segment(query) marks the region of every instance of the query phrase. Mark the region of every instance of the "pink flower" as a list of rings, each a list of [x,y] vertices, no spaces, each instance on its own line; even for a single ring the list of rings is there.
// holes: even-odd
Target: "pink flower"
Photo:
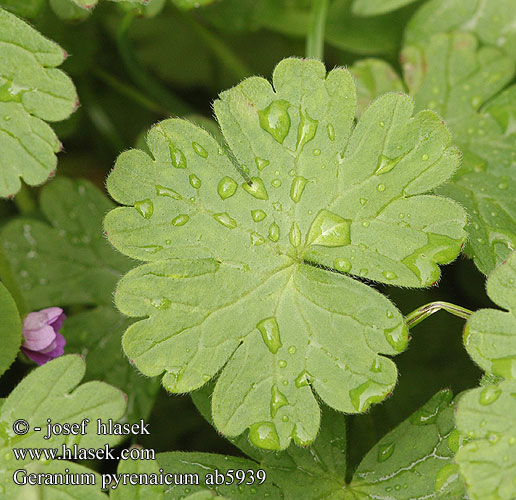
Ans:
[[[39,365],[42,365],[51,360],[62,355],[66,344],[66,340],[59,332],[66,317],[62,309],[58,307],[50,307],[37,312],[32,312],[28,314],[23,323],[23,335],[25,340],[21,349],[27,356]]]

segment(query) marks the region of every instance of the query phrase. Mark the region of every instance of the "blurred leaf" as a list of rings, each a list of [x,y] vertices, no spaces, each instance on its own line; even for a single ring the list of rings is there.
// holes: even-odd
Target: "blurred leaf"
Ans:
[[[0,350],[0,376],[7,370],[16,358],[22,342],[22,326],[18,311],[14,300],[4,285],[0,281],[0,337],[2,340]]]
[[[107,211],[113,207],[113,203],[87,180],[74,181],[62,178],[48,184],[41,192],[41,210],[49,223],[31,219],[12,220],[1,230],[1,243],[5,256],[15,275],[29,309],[33,310],[57,305],[86,304],[90,305],[111,304],[113,291],[120,275],[131,267],[130,260],[115,252],[102,235],[102,219]]]
[[[516,456],[514,449],[516,442],[516,380],[508,380],[496,385],[489,385],[469,391],[459,401],[456,416],[457,427],[465,443],[458,450],[455,460],[468,486],[468,495],[471,500],[511,500],[516,498]]]
[[[420,8],[407,26],[406,39],[407,43],[424,42],[430,39],[432,35],[442,32],[459,31],[469,31],[477,35],[483,43],[500,47],[513,57],[516,57],[516,2],[512,0],[430,0]]]
[[[43,8],[45,4],[45,0],[0,0],[0,7],[5,9],[19,16],[28,18],[32,18],[36,17],[40,13]]]
[[[400,78],[388,63],[378,59],[361,59],[354,64],[350,69],[351,73],[355,78],[357,88],[358,106],[358,115],[360,116],[375,98],[385,93],[392,92],[404,92],[404,87]]]
[[[185,10],[195,9],[201,7],[212,4],[213,3],[218,0],[172,0],[173,3],[179,8]]]
[[[66,54],[57,44],[45,38],[30,26],[5,10],[0,9],[0,40],[2,47],[0,54],[0,129],[2,133],[0,137],[0,167],[2,174],[0,185],[0,197],[12,196],[21,188],[20,177],[29,185],[36,185],[46,181],[56,167],[57,162],[56,153],[60,151],[61,146],[54,132],[45,121],[59,121],[68,117],[77,108],[77,95],[73,84],[69,77],[55,67],[64,61]]]

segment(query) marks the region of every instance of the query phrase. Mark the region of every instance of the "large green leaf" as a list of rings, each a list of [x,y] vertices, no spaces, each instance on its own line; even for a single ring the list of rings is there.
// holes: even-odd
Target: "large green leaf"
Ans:
[[[41,184],[54,172],[57,162],[56,153],[61,150],[61,145],[55,134],[46,121],[59,121],[68,117],[76,108],[78,104],[76,91],[70,78],[57,68],[66,57],[66,52],[55,43],[45,38],[30,26],[12,14],[0,8],[0,197],[12,196],[21,188],[20,177],[29,185]]]
[[[465,441],[458,451],[455,459],[468,486],[468,492],[470,500],[511,500],[516,498],[516,455],[514,451],[516,444],[516,380],[506,380],[497,385],[490,385],[472,390],[465,394],[459,402],[456,417],[457,427]]]
[[[469,31],[477,35],[483,43],[501,47],[512,56],[516,56],[516,3],[512,0],[431,0],[423,5],[411,20],[406,31],[406,39],[408,43],[428,41],[433,34],[456,30]]]
[[[49,462],[44,460],[32,461],[30,457],[16,459],[12,448],[59,448],[66,443],[70,448],[74,443],[83,448],[102,448],[106,443],[113,445],[119,441],[119,437],[111,435],[96,435],[96,419],[118,421],[124,414],[126,406],[123,392],[103,382],[88,382],[77,387],[85,373],[85,363],[79,356],[70,355],[58,358],[34,370],[24,378],[8,397],[0,409],[0,469],[3,477],[8,478],[2,485],[7,499],[29,498],[12,480],[14,471],[23,468],[33,472],[64,472],[66,467],[74,472],[86,469],[64,460]],[[98,485],[85,486],[80,489],[72,485],[40,486],[39,493],[44,497],[60,500],[70,498],[80,500],[103,498],[100,494]],[[85,435],[53,435],[49,440],[45,439],[48,418],[54,423],[81,423],[86,417],[90,420]],[[16,435],[13,430],[13,424],[18,419],[24,419],[30,424],[29,432],[23,435]],[[37,426],[41,427],[41,431],[33,430]]]
[[[467,229],[470,236],[466,250],[481,271],[488,274],[516,248],[516,206],[515,202],[516,170],[516,86],[512,86],[499,93],[512,79],[514,74],[514,61],[497,49],[488,47],[478,48],[476,39],[472,35],[463,33],[434,35],[428,42],[407,46],[401,56],[406,84],[415,99],[417,109],[432,109],[440,113],[447,121],[455,141],[463,152],[462,166],[452,180],[438,191],[455,199],[467,208],[470,218]],[[352,70],[358,81],[359,94],[363,99],[362,106],[375,96],[374,85],[382,90],[396,90],[402,83],[394,77],[395,73],[384,68],[385,63],[379,61],[356,64],[356,69]],[[371,75],[376,67],[384,69],[373,72],[377,81],[371,82]]]
[[[250,427],[250,438],[258,447],[285,448],[292,438],[301,445],[313,440],[318,430],[319,410],[312,389],[333,408],[352,413],[365,411],[372,403],[380,401],[393,389],[397,377],[394,362],[378,354],[394,355],[405,348],[408,334],[400,313],[382,294],[342,273],[402,286],[427,286],[439,279],[439,265],[455,259],[464,241],[465,213],[459,205],[445,198],[422,194],[449,178],[457,167],[460,159],[440,118],[429,110],[412,117],[413,102],[406,96],[391,94],[375,101],[353,128],[356,98],[350,73],[340,68],[327,74],[318,61],[286,59],[274,71],[274,88],[263,78],[250,78],[223,94],[215,104],[216,116],[232,152],[232,160],[207,132],[183,120],[167,120],[153,127],[147,139],[152,156],[136,149],[122,154],[108,180],[109,193],[124,206],[109,213],[104,223],[110,241],[126,255],[148,262],[127,274],[118,285],[116,304],[125,315],[148,318],[130,326],[122,341],[127,355],[143,373],[152,376],[165,372],[162,384],[172,392],[187,392],[202,386],[225,365],[213,395],[213,416],[218,429],[232,437]],[[241,172],[234,167],[233,160],[243,166]]]
[[[104,214],[113,207],[113,203],[88,181],[82,180],[57,179],[41,191],[40,208],[48,222],[27,218],[10,221],[1,231],[1,243],[5,256],[13,271],[29,310],[59,305],[83,304],[94,305],[112,303],[112,291],[121,274],[130,268],[130,261],[113,250],[103,236],[101,227]]]
[[[491,309],[483,309],[475,312],[468,320],[464,333],[464,342],[468,352],[476,363],[487,372],[500,377],[516,379],[516,252],[514,252],[507,261],[498,267],[489,277],[487,283],[487,292],[491,300],[510,312]]]
[[[17,15],[28,18],[36,17],[40,13],[44,6],[46,0],[0,0],[0,7],[10,11]]]
[[[368,16],[377,15],[392,11],[400,8],[416,1],[417,0],[354,0],[353,5],[353,12],[358,15],[363,16]]]
[[[2,340],[0,350],[0,376],[7,370],[15,359],[20,347],[22,340],[22,326],[16,304],[9,292],[0,281],[0,318],[2,318],[0,322],[0,337]]]

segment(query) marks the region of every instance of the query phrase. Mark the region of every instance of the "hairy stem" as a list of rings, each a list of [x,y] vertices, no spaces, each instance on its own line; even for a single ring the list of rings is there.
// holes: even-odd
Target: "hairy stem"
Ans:
[[[433,302],[420,307],[408,314],[405,318],[406,323],[409,328],[418,324],[439,310],[444,310],[451,314],[464,319],[468,319],[473,312],[467,309],[448,302],[436,301],[438,302]]]
[[[312,0],[311,19],[306,42],[306,54],[307,58],[315,58],[321,60],[324,58],[324,39],[326,22],[329,0]]]
[[[130,27],[133,21],[138,14],[138,10],[135,9],[128,12],[124,17],[118,29],[116,41],[119,53],[126,68],[130,76],[137,86],[144,92],[152,96],[154,100],[163,104],[169,113],[175,115],[184,115],[192,113],[190,106],[184,102],[160,82],[142,65],[136,59],[133,52],[128,35]]]

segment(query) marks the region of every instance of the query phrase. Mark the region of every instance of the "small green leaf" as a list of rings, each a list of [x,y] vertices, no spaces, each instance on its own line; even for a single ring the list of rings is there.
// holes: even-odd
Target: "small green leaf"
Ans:
[[[496,385],[490,385],[468,391],[459,401],[456,417],[457,427],[465,442],[458,451],[455,459],[468,486],[468,492],[470,500],[513,500],[516,496],[516,455],[514,451],[516,444],[516,380],[508,380]]]
[[[483,43],[500,47],[513,57],[516,56],[516,3],[512,0],[431,0],[424,4],[412,18],[406,30],[406,41],[410,43],[428,41],[435,33],[448,32],[455,30],[471,32],[478,36]]]
[[[9,292],[0,281],[0,318],[2,318],[0,325],[0,337],[2,340],[0,350],[0,376],[8,369],[15,359],[20,347],[22,340],[22,326],[16,304]]]
[[[418,0],[354,0],[352,9],[354,14],[361,16],[370,16],[382,14],[396,10]]]
[[[66,442],[70,447],[73,443],[84,448],[100,448],[106,444],[115,445],[120,439],[116,436],[96,435],[96,419],[117,421],[123,416],[126,406],[123,393],[117,389],[102,382],[88,382],[77,387],[85,373],[85,363],[79,356],[69,355],[60,357],[34,370],[26,376],[10,394],[0,409],[0,468],[9,481],[3,484],[6,489],[6,498],[17,498],[19,487],[11,479],[15,470],[27,467],[38,472],[42,469],[63,472],[68,463],[64,461],[56,461],[50,464],[38,461],[32,462],[30,457],[16,459],[11,448],[60,448]],[[90,420],[86,434],[74,436],[54,435],[49,439],[45,439],[48,418],[54,423],[80,423],[86,418]],[[89,498],[98,498],[98,485],[83,489],[85,494],[71,490],[79,496],[67,496],[70,488],[64,489],[67,493],[60,496],[51,488],[47,494],[57,499],[71,498],[84,499],[90,493]],[[23,435],[16,435],[13,431],[13,425],[16,419],[25,419],[30,427],[29,432]],[[38,425],[42,431],[34,430]],[[46,490],[47,486],[40,488]]]
[[[82,180],[74,181],[65,178],[56,180],[42,189],[40,203],[41,209],[49,223],[31,219],[12,220],[1,230],[1,245],[6,258],[20,286],[22,294],[30,310],[59,305],[82,304],[94,305],[111,303],[113,290],[121,274],[130,268],[130,261],[113,250],[102,235],[101,227],[103,215],[114,206],[112,202],[89,182]]]
[[[61,47],[44,37],[23,21],[5,10],[0,9],[0,41],[2,48],[0,55],[0,133],[0,167],[2,174],[0,185],[0,197],[12,196],[21,188],[20,177],[29,185],[42,184],[55,170],[57,162],[56,153],[60,151],[61,146],[55,134],[46,121],[60,121],[68,117],[77,107],[77,95],[73,84],[69,77],[56,68],[64,61],[66,54]]]
[[[457,466],[453,462],[456,434],[453,417],[454,409],[451,390],[443,390],[437,394],[421,408],[379,441],[363,459],[354,475],[350,487],[357,494],[356,498],[362,498],[358,493],[364,494],[364,498],[394,498],[398,500],[406,500],[419,498],[442,499],[461,499],[465,497],[464,485],[459,475]]]
[[[210,134],[184,120],[167,120],[156,125],[147,136],[152,157],[137,149],[121,154],[107,182],[111,195],[124,206],[109,212],[104,223],[111,243],[128,256],[148,262],[123,277],[116,293],[116,304],[127,316],[148,318],[131,325],[122,340],[127,355],[143,373],[152,376],[164,373],[163,385],[172,392],[189,392],[203,385],[223,368],[213,396],[213,414],[217,429],[232,437],[248,429],[253,444],[270,449],[285,449],[292,438],[302,446],[312,442],[317,433],[320,412],[312,390],[333,408],[351,413],[361,412],[385,398],[396,382],[395,363],[379,354],[395,355],[405,349],[409,337],[400,313],[385,297],[342,272],[400,286],[429,286],[439,278],[439,265],[454,260],[464,241],[465,214],[461,207],[446,198],[422,194],[436,187],[454,173],[460,159],[440,118],[430,110],[412,116],[413,104],[407,96],[390,94],[376,100],[353,128],[356,98],[350,73],[340,68],[327,73],[318,61],[287,59],[278,65],[273,76],[274,88],[265,79],[253,77],[221,95],[213,108],[231,151],[232,161]]]
[[[499,266],[489,277],[487,283],[487,293],[492,300],[503,308],[510,311],[506,312],[492,309],[484,309],[477,311],[469,318],[464,331],[464,343],[469,354],[478,365],[487,372],[497,376],[509,379],[516,379],[516,252],[513,252],[506,262]]]

